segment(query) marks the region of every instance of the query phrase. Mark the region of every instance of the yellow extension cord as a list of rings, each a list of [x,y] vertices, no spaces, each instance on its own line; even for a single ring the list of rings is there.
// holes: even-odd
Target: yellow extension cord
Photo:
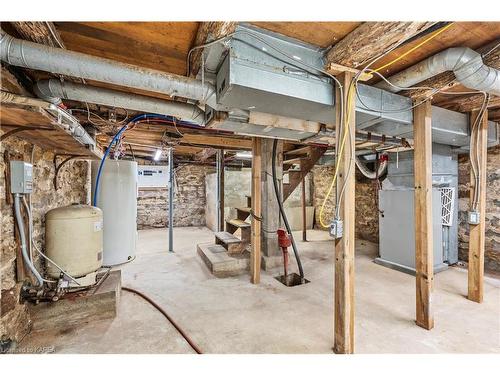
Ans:
[[[334,176],[332,182],[324,199],[319,214],[319,220],[322,227],[327,228],[330,226],[324,223],[323,218],[324,207],[332,191],[338,176],[339,166],[342,158],[342,154],[349,131],[349,123],[353,102],[352,97],[354,94],[355,90],[352,90],[347,99],[347,114],[339,152],[337,153],[337,159]],[[377,72],[388,67],[418,49],[431,40],[452,26],[455,23],[450,23],[434,33],[426,39],[409,50],[388,63],[372,71]],[[350,84],[355,86],[357,82],[353,80]]]
[[[319,220],[322,227],[327,228],[330,226],[324,224],[323,217],[323,213],[325,205],[331,193],[336,181],[338,174],[340,162],[342,158],[341,156],[346,142],[347,136],[349,133],[349,128],[350,114],[352,110],[353,100],[352,101],[355,90],[349,91],[350,87],[348,90],[347,105],[347,113],[345,122],[344,127],[344,133],[343,133],[339,151],[337,154],[338,155],[335,167],[335,171],[334,176],[332,182],[324,199],[320,211],[319,216]],[[357,82],[352,81],[350,86],[354,85],[354,89]]]

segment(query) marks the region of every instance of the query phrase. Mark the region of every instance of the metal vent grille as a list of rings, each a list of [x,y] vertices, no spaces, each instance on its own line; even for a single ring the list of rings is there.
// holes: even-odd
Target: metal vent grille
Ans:
[[[453,216],[453,212],[455,197],[455,188],[451,187],[443,187],[439,189],[441,193],[442,225],[448,226],[452,226]]]

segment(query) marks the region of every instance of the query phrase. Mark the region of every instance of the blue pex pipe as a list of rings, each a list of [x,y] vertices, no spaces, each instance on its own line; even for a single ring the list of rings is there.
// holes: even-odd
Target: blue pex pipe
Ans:
[[[159,119],[171,121],[175,121],[175,118],[172,116],[154,114],[148,113],[150,114],[143,114],[136,116],[128,121],[117,133],[113,138],[110,143],[105,152],[101,160],[96,178],[95,188],[94,191],[93,206],[97,207],[97,201],[99,189],[99,183],[105,161],[109,154],[113,145],[121,136],[127,129],[130,124],[136,122],[140,120],[149,119]],[[199,128],[199,126],[188,123],[190,122],[179,121],[178,124],[184,126],[195,126]]]

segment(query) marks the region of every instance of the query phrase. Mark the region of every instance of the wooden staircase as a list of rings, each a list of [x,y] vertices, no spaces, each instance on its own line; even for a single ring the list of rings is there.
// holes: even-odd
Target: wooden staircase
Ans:
[[[283,153],[283,175],[288,174],[288,182],[283,184],[283,201],[285,201],[293,192],[318,161],[325,152],[327,148],[310,146],[301,146]]]
[[[197,245],[198,253],[204,261],[214,276],[221,277],[237,276],[248,272],[251,241],[251,224],[246,221],[251,215],[252,199],[248,194],[246,197],[246,207],[236,207],[237,216],[233,219],[226,219],[226,231],[215,232],[215,243],[201,244]],[[294,149],[283,152],[283,173],[289,175],[289,182],[283,184],[283,199],[286,200],[316,163],[326,150],[326,148],[319,148],[312,146],[301,146]]]

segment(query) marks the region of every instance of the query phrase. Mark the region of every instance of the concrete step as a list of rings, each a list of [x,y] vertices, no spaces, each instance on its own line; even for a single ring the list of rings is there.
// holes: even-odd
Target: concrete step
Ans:
[[[246,244],[242,242],[239,238],[225,231],[215,232],[215,236],[216,238],[215,243],[223,246],[227,250],[230,255],[242,253],[246,249]]]
[[[247,273],[249,269],[249,262],[250,254],[246,252],[239,256],[230,256],[226,250],[221,245],[213,244],[197,244],[197,252],[209,269],[212,274],[217,277],[227,277],[236,276]]]

